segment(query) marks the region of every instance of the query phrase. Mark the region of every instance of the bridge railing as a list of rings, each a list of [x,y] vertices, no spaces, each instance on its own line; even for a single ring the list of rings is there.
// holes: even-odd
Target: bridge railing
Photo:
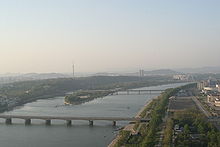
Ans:
[[[123,117],[78,117],[60,116],[27,116],[9,115],[0,115],[0,119],[1,118],[5,119],[5,123],[8,124],[12,124],[12,119],[21,119],[25,120],[25,124],[31,124],[31,120],[34,119],[38,119],[45,120],[46,124],[49,125],[51,124],[51,120],[63,120],[67,122],[67,125],[71,125],[73,120],[85,120],[89,121],[89,125],[93,125],[93,121],[97,120],[112,121],[114,126],[115,124],[116,126],[116,121],[125,121],[142,122],[146,122],[150,120],[148,119],[133,118]]]

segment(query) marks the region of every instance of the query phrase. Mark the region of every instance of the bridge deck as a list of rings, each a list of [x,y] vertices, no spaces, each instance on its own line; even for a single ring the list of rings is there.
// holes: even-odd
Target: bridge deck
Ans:
[[[154,92],[152,91],[158,92],[162,92],[166,90],[158,89],[152,89],[146,90],[142,89],[144,90],[139,89],[141,90],[135,89],[128,89],[126,90],[88,90],[86,91],[97,92],[103,92],[107,91],[112,92],[128,92],[126,91],[133,92]]]
[[[98,120],[115,121],[150,121],[147,119],[132,118],[126,117],[77,117],[61,116],[27,116],[11,115],[0,115],[0,118],[8,119],[9,118],[14,119],[12,118],[23,119],[34,119],[51,120]]]
[[[135,91],[133,92],[139,91],[143,92],[156,91],[161,91],[159,92],[164,91],[166,90],[158,90],[160,89],[156,90],[140,90],[136,89],[133,89],[129,90],[125,90],[128,91]]]

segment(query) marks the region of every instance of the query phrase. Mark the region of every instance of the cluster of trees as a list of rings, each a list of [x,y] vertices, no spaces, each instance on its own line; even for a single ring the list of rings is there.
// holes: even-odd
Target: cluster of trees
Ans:
[[[176,94],[181,88],[175,88],[173,89],[169,89],[164,92],[161,96],[159,96],[157,103],[154,109],[151,114],[151,119],[149,123],[149,125],[146,129],[146,133],[141,144],[143,147],[146,146],[153,147],[155,145],[156,141],[156,134],[158,127],[162,122],[162,118],[164,117],[167,107],[169,99],[169,97],[170,97]]]
[[[169,98],[170,97],[176,94],[181,88],[175,88],[173,89],[168,89],[159,96],[158,99],[154,100],[149,104],[151,106],[147,108],[144,111],[142,116],[144,116],[144,115],[148,109],[152,109],[150,115],[151,120],[150,120],[149,124],[145,124],[141,126],[140,133],[142,135],[138,136],[130,136],[129,140],[125,140],[128,138],[121,138],[120,143],[115,146],[135,146],[142,147],[140,146],[147,147],[152,147],[155,145],[156,141],[156,134],[158,127],[162,122],[162,118],[164,117],[166,109],[168,104]]]
[[[192,84],[190,84],[176,88],[174,88],[168,89],[159,96],[158,99],[152,101],[144,111],[142,112],[141,117],[143,117],[147,114],[145,113],[151,109],[151,113],[149,115],[151,119],[149,123],[150,124],[145,124],[141,126],[140,133],[142,135],[138,136],[130,136],[128,140],[125,140],[128,138],[121,138],[120,143],[115,146],[121,146],[136,147],[134,146],[141,147],[151,147],[155,146],[156,142],[157,142],[156,138],[157,138],[156,134],[158,130],[158,125],[159,127],[162,122],[162,119],[165,115],[170,97],[176,95],[179,91],[183,89],[187,89],[195,87],[197,85],[194,83]],[[169,135],[164,142],[164,145],[166,142],[167,146],[170,146],[170,144],[169,144],[172,137],[172,135]],[[173,123],[170,119],[168,126],[167,127],[171,128],[173,127]],[[172,132],[168,130],[167,129],[167,134],[169,134]]]
[[[207,121],[203,114],[202,114],[197,110],[186,110],[188,111],[180,112],[176,112],[174,115],[174,120],[175,124],[177,124],[181,125],[179,126],[184,128],[182,132],[178,134],[176,139],[175,140],[175,146],[188,146],[209,147],[219,147],[220,145],[220,133],[211,123]],[[195,134],[198,136],[196,139],[192,138],[192,135]]]
[[[147,112],[150,112],[156,105],[156,101],[158,100],[154,99],[146,106],[148,107],[144,107],[146,108],[141,112],[140,117],[143,118],[147,116],[148,115]]]
[[[119,133],[119,139],[115,145],[115,147],[120,147],[124,145],[125,144],[125,140],[128,140],[131,134],[131,132],[129,131],[121,130]]]
[[[173,128],[174,124],[173,120],[169,118],[166,123],[166,126],[164,131],[163,146],[166,147],[170,147],[172,142]]]
[[[84,102],[95,99],[96,98],[104,97],[112,93],[112,91],[78,91],[76,92],[75,92],[72,94],[65,97],[65,102],[73,104],[83,103]],[[84,98],[82,98],[80,97],[84,96]]]

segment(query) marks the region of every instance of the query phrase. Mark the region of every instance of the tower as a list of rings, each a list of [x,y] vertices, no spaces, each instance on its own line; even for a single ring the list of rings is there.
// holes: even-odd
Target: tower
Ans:
[[[144,70],[140,69],[142,70],[139,70],[139,76],[142,77],[144,76]]]
[[[73,73],[73,80],[75,77],[75,67],[73,63],[72,67],[73,71],[72,75]]]

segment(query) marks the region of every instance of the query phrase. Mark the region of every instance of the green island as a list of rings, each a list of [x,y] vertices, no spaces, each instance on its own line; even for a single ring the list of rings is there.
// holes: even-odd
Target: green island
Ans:
[[[113,94],[113,92],[111,91],[104,90],[106,91],[77,91],[70,95],[67,95],[65,98],[65,99],[64,103],[67,104],[80,104],[85,102],[90,101],[96,98],[99,98],[107,96],[111,94]]]
[[[137,122],[133,127],[133,129],[129,130],[122,129],[117,137],[115,143],[111,146],[118,147],[122,146],[127,147],[148,147],[161,146],[168,147],[172,146],[181,147],[187,146],[188,147],[220,147],[220,131],[216,128],[214,124],[208,121],[204,114],[200,111],[196,107],[191,109],[184,109],[180,111],[168,112],[170,101],[173,98],[181,92],[184,91],[191,93],[196,86],[196,84],[189,84],[184,86],[172,89],[168,89],[159,96],[151,101],[143,110],[138,117],[145,118],[150,118],[150,122],[146,123]],[[134,130],[136,132],[131,132]]]

